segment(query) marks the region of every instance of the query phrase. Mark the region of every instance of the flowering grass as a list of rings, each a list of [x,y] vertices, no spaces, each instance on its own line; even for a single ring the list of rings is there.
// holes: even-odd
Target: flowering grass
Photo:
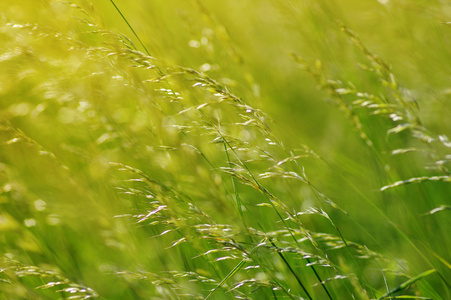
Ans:
[[[0,299],[451,299],[450,217],[450,96],[447,70],[449,60],[449,6],[441,2],[371,1],[234,1],[110,2],[27,1],[4,1],[0,5],[0,198]]]

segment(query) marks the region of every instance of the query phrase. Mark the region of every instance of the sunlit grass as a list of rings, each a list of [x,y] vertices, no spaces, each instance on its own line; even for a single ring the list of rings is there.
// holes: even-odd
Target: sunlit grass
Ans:
[[[84,1],[1,2],[0,7],[0,159],[0,226],[1,234],[0,288],[2,299],[283,299],[449,299],[450,295],[450,149],[449,87],[446,81],[449,43],[448,4],[395,1],[342,1],[224,1],[125,2],[117,0],[89,4]]]

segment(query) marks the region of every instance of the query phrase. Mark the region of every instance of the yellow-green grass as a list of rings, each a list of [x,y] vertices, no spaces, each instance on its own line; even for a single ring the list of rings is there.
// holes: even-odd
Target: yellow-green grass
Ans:
[[[287,299],[450,299],[450,234],[450,114],[449,59],[451,7],[440,1],[180,1],[1,1],[0,6],[0,248],[1,299]]]

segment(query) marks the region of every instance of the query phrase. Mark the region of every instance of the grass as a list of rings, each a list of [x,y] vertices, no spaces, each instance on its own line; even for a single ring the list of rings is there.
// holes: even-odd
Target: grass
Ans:
[[[21,1],[7,1],[0,3],[0,160],[0,299],[440,299],[451,299],[450,217],[450,105],[448,76],[449,52],[449,5],[438,1],[342,1],[193,1],[151,2]]]

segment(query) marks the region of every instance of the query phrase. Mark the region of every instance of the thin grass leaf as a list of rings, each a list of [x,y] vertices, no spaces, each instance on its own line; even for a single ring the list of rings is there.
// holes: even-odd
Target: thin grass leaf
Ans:
[[[422,279],[438,271],[434,269],[433,269],[426,271],[406,281],[397,287],[391,290],[382,296],[377,299],[380,300],[388,298],[392,295],[406,288],[417,281]]]

